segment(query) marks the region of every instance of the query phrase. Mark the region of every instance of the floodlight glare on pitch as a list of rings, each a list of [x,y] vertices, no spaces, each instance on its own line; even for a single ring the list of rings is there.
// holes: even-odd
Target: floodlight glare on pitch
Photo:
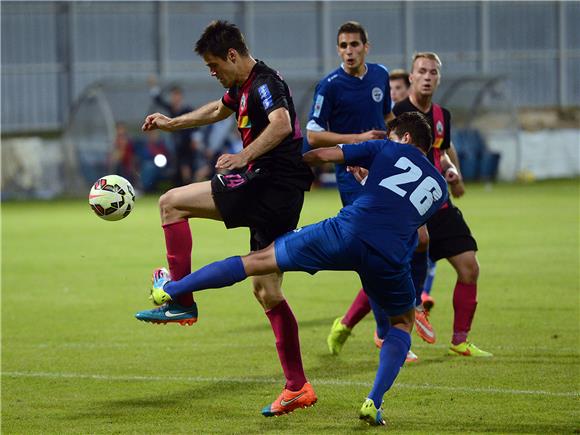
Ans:
[[[118,175],[107,175],[97,180],[93,185],[89,194],[89,205],[96,215],[105,220],[110,221],[115,221],[123,219],[131,212],[134,207],[135,199],[135,192],[129,181]]]

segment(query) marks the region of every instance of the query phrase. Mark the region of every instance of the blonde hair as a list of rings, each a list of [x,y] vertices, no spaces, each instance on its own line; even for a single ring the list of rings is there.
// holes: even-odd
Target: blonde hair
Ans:
[[[417,59],[422,58],[433,60],[436,62],[438,71],[439,70],[441,70],[442,64],[442,63],[439,57],[436,53],[432,52],[416,52],[413,56],[413,57],[411,65],[411,71],[412,73],[413,69],[415,63]]]

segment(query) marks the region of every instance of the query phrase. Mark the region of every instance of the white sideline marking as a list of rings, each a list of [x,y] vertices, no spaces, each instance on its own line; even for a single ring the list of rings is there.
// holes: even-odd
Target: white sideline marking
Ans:
[[[29,372],[1,372],[2,376],[18,378],[80,379],[100,380],[111,381],[139,381],[154,382],[159,381],[163,382],[172,381],[198,383],[218,382],[229,383],[258,384],[276,384],[280,381],[275,379],[253,378],[235,378],[176,376],[138,376],[116,375],[106,375],[71,373]],[[456,392],[495,394],[553,396],[556,397],[575,397],[580,396],[580,392],[554,392],[539,390],[524,390],[489,388],[477,388],[445,386],[428,384],[413,384],[395,383],[394,388],[433,390]],[[355,386],[362,386],[371,387],[371,382],[338,380],[328,379],[313,379],[311,384],[316,385]]]

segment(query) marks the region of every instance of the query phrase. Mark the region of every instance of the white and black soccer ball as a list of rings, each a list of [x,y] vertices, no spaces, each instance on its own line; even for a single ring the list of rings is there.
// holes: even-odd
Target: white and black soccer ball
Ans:
[[[135,192],[132,186],[128,180],[118,175],[107,175],[97,180],[93,185],[89,194],[89,205],[96,215],[105,220],[110,221],[115,221],[123,219],[133,210],[135,201]]]

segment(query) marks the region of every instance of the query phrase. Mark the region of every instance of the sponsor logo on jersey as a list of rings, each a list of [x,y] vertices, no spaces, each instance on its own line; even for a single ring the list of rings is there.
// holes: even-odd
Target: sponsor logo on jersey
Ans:
[[[384,96],[383,91],[378,87],[376,87],[372,89],[371,94],[374,101],[378,103],[382,101]]]
[[[320,115],[324,100],[324,96],[319,94],[318,94],[316,98],[315,104],[314,106],[313,117],[319,117]]]
[[[264,109],[266,110],[272,106],[273,104],[273,99],[268,87],[267,84],[264,84],[258,88],[258,90]]]
[[[333,80],[337,77],[338,77],[338,74],[335,74],[333,75],[327,79],[327,82],[331,82]]]
[[[244,93],[241,98],[240,101],[240,111],[244,111],[246,107],[247,95]]]
[[[238,128],[251,128],[251,123],[248,115],[243,115],[238,118]]]

